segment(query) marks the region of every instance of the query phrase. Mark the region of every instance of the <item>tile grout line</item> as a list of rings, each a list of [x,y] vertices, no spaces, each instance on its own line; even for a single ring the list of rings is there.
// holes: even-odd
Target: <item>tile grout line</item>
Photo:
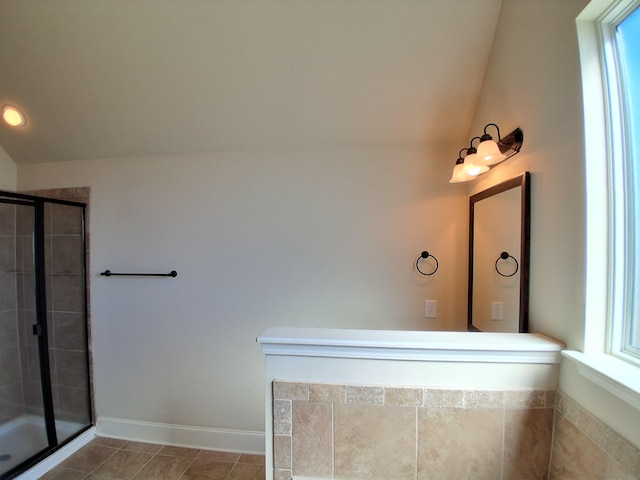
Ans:
[[[157,452],[156,451],[149,459],[149,460],[142,465],[131,478],[134,479],[150,462],[154,459],[157,454]],[[122,451],[130,442],[131,441],[127,441],[121,448]],[[129,450],[134,452],[136,451],[133,450]],[[137,453],[141,453],[143,452],[135,452]]]
[[[226,480],[230,480],[229,479],[233,473],[234,470],[240,459],[240,455],[238,455],[238,457],[234,463],[226,478]]]

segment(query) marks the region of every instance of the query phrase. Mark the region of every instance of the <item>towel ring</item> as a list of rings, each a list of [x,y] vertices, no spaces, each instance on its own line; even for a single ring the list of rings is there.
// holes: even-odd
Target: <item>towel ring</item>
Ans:
[[[502,252],[498,258],[495,263],[495,268],[498,274],[504,277],[512,277],[518,272],[519,266],[518,262],[515,257],[511,256],[508,252]],[[498,262],[501,260],[506,260],[510,258],[515,262],[516,267],[514,272],[510,274],[504,274],[499,270],[498,266]]]
[[[437,258],[428,252],[427,251],[423,251],[416,261],[416,268],[420,274],[427,276],[430,276],[436,273],[439,267],[439,264]],[[419,263],[421,259],[426,259],[430,257],[433,258],[435,262],[435,269],[430,273],[426,273],[421,270],[419,266]]]

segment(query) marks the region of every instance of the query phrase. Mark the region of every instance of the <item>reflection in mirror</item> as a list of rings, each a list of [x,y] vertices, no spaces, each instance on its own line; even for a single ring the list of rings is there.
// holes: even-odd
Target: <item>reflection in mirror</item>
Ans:
[[[528,332],[529,252],[530,198],[530,173],[526,172],[516,178],[506,181],[470,197],[468,321],[468,329],[474,331],[501,332]]]

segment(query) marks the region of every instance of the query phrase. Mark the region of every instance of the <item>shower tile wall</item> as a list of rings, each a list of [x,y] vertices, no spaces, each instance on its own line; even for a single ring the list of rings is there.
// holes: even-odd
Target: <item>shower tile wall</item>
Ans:
[[[24,414],[22,380],[20,364],[20,348],[18,340],[18,328],[16,258],[15,252],[16,236],[16,205],[0,204],[0,425]]]

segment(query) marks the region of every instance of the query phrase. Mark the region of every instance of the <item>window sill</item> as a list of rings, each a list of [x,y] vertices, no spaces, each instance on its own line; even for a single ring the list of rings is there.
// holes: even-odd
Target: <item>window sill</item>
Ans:
[[[640,410],[640,368],[634,365],[604,353],[596,354],[586,354],[578,351],[564,350],[562,355],[572,360],[576,363],[579,373],[603,388],[612,393],[636,408]]]

